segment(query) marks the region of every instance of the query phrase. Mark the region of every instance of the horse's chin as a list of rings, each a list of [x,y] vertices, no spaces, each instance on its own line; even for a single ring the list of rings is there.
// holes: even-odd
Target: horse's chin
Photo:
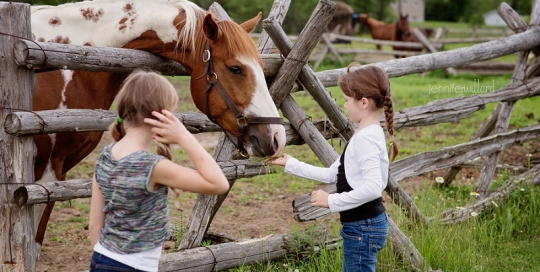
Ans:
[[[271,144],[266,144],[267,148],[263,148],[262,144],[256,136],[253,135],[247,136],[247,134],[242,142],[244,144],[244,148],[247,152],[247,155],[254,157],[263,157],[274,156],[280,153],[282,149],[276,141],[276,139],[273,139],[274,142]],[[226,135],[228,138],[234,145],[238,150],[239,148],[238,143],[238,139],[233,135],[229,132],[226,132]],[[282,140],[284,143],[285,139]],[[245,153],[241,155],[246,155]]]

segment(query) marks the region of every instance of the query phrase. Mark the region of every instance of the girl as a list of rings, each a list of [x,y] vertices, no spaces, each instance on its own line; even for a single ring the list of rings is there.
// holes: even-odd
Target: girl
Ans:
[[[89,271],[157,271],[163,243],[169,238],[168,213],[168,187],[204,194],[223,194],[229,189],[229,183],[214,160],[171,112],[175,110],[178,99],[175,89],[167,79],[153,72],[136,71],[125,80],[117,98],[118,114],[117,123],[111,125],[110,130],[115,141],[104,148],[96,164],[92,193],[89,228],[90,238],[94,251]],[[171,162],[169,144],[178,144],[188,155],[193,162],[197,170],[184,167]],[[158,155],[150,153],[152,140],[156,141]]]
[[[301,162],[287,154],[280,158],[275,159],[270,163],[285,166],[285,172],[311,179],[327,183],[337,182],[337,193],[329,194],[322,190],[312,191],[311,200],[312,206],[324,207],[329,208],[333,212],[339,212],[342,225],[340,233],[343,239],[343,263],[342,270],[346,272],[357,271],[375,271],[378,251],[384,246],[388,231],[387,218],[381,195],[387,184],[389,161],[386,146],[384,132],[380,124],[380,109],[384,107],[387,128],[393,153],[392,161],[399,152],[394,141],[393,116],[393,108],[390,92],[390,85],[386,74],[379,68],[375,66],[370,66],[359,68],[359,63],[353,63],[347,68],[347,73],[339,77],[338,85],[343,92],[345,99],[344,106],[352,123],[358,123],[358,127],[350,141],[346,144],[342,156],[328,168],[317,167]]]

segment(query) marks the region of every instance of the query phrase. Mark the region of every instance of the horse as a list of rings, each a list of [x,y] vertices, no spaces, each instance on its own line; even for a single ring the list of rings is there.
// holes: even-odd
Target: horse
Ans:
[[[382,40],[396,40],[396,26],[399,24],[400,27],[408,27],[408,22],[405,17],[401,16],[399,21],[391,24],[387,24],[381,21],[375,19],[366,14],[360,14],[358,21],[366,26],[370,32],[373,39]],[[381,50],[381,45],[376,45],[377,50]],[[402,19],[405,18],[405,20]]]
[[[179,63],[191,74],[190,85],[191,96],[197,108],[222,127],[238,148],[253,156],[273,156],[279,154],[285,145],[286,135],[282,120],[268,90],[263,72],[263,62],[249,33],[253,30],[261,17],[261,13],[240,25],[229,20],[218,21],[215,15],[186,0],[95,0],[64,4],[57,6],[31,6],[31,28],[36,41],[100,47],[113,47],[143,50]],[[36,73],[33,106],[33,111],[61,109],[109,109],[113,102],[127,74],[66,70],[57,70]],[[95,149],[104,132],[77,132],[34,136],[37,152],[34,171],[36,183],[48,181],[65,180],[68,171]],[[39,249],[43,241],[46,225],[55,202],[50,202],[44,207],[35,207],[36,240]]]
[[[400,14],[400,18],[395,24],[393,41],[410,42],[418,42],[417,38],[411,32],[408,21],[408,14],[404,16]],[[409,48],[396,46],[392,46],[393,50],[396,51],[406,51],[411,49]],[[395,55],[395,58],[402,58],[406,56]]]
[[[402,22],[401,25],[396,25],[396,30],[395,37],[395,41],[421,43],[416,36],[412,34],[408,22],[406,23]],[[418,52],[422,51],[422,48],[412,48],[408,47],[392,46],[392,50],[405,51]],[[420,32],[428,39],[433,33],[433,28],[423,28],[419,27]],[[407,16],[403,16],[399,22],[403,21],[403,18],[407,21]],[[395,55],[396,58],[403,58],[407,56],[405,56]]]
[[[359,22],[360,22],[367,26],[373,39],[383,40],[398,41],[418,42],[415,36],[411,32],[409,25],[408,19],[408,15],[399,14],[399,20],[391,24],[387,24],[383,22],[370,17],[366,14],[360,14],[359,18]],[[397,46],[392,46],[394,50],[408,50],[410,49]],[[377,50],[381,50],[381,45],[376,45]],[[396,59],[402,57],[396,55]]]

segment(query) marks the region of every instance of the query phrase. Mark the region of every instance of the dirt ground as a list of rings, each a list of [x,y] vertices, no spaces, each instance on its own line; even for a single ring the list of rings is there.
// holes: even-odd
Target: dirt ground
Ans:
[[[224,233],[230,236],[242,239],[261,237],[271,234],[280,234],[288,232],[296,226],[304,228],[312,224],[324,223],[330,220],[338,220],[338,216],[335,214],[317,222],[298,223],[294,221],[291,202],[300,194],[287,191],[287,185],[276,189],[269,196],[258,186],[252,183],[239,181],[234,185],[235,191],[230,193],[214,219],[210,228],[210,232]],[[89,199],[80,199],[69,202],[57,203],[51,217],[43,246],[37,267],[37,271],[80,271],[87,270],[92,251],[88,237],[87,224]],[[187,193],[182,199],[182,211],[177,210],[171,204],[171,222],[181,226],[187,224],[196,195]],[[98,155],[105,145],[112,141],[111,136],[106,133],[95,151],[79,164],[74,171],[87,172],[92,169]],[[525,151],[519,146],[515,146],[502,153],[501,163],[507,163],[513,165],[524,165]],[[410,194],[417,192],[425,185],[425,176],[405,180],[401,182],[402,187]],[[218,134],[208,134],[197,135],[199,140],[207,149],[211,149],[217,144]],[[458,181],[465,182],[469,177],[478,177],[478,170],[472,169],[464,169],[459,175]],[[385,205],[391,205],[389,197],[385,195]],[[167,246],[173,246],[175,242],[168,242]],[[437,176],[442,173],[432,173]]]

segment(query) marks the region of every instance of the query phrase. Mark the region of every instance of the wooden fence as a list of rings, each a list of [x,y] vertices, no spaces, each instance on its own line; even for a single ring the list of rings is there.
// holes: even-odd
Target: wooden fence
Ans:
[[[494,29],[481,29],[474,27],[471,29],[454,29],[446,27],[438,27],[433,38],[429,39],[415,28],[411,28],[412,34],[416,36],[419,42],[406,42],[382,40],[341,35],[335,34],[335,31],[325,34],[329,41],[323,40],[317,53],[314,53],[311,58],[314,62],[313,69],[317,69],[322,61],[330,51],[342,64],[342,54],[354,54],[354,60],[363,63],[371,63],[383,61],[391,59],[395,56],[407,57],[436,52],[444,48],[445,45],[459,43],[483,43],[509,36],[511,29],[507,27]],[[501,63],[483,62],[478,62],[473,65],[464,65],[456,67],[458,71],[466,73],[471,73],[487,75],[495,75],[512,72],[514,68],[514,62]],[[371,44],[379,46],[389,46],[402,48],[400,50],[379,50],[354,48],[354,46],[346,48],[337,48],[330,42],[335,40],[346,41],[356,44]],[[446,69],[450,74],[454,75],[458,72],[452,68]],[[451,35],[456,34],[461,37],[444,38],[445,35]],[[487,34],[500,34],[498,35],[484,36]]]
[[[0,54],[5,60],[16,59],[17,66],[14,61],[2,61],[0,71],[9,85],[2,83],[2,110],[0,116],[4,126],[0,139],[0,172],[2,183],[0,190],[1,220],[0,239],[0,271],[35,271],[37,251],[34,240],[32,204],[90,196],[90,184],[88,180],[79,180],[33,184],[33,158],[35,151],[31,135],[67,131],[104,131],[117,115],[111,111],[85,110],[31,111],[33,78],[31,67],[45,65],[42,56],[46,55],[48,69],[78,69],[123,72],[131,72],[135,67],[130,63],[111,62],[112,58],[99,57],[108,54],[129,54],[131,59],[145,59],[144,66],[172,75],[186,75],[185,71],[175,63],[153,59],[151,54],[118,49],[84,47],[42,43],[28,43],[13,37],[0,34]],[[540,4],[537,0],[528,27],[509,6],[502,4],[499,9],[510,27],[518,34],[469,47],[376,63],[391,77],[462,65],[520,52],[511,84],[492,93],[435,101],[425,105],[401,110],[395,114],[395,129],[455,121],[468,117],[487,103],[499,101],[499,105],[470,142],[408,157],[391,163],[387,191],[395,203],[399,204],[413,220],[428,222],[399,184],[405,178],[436,170],[452,168],[448,175],[477,156],[488,156],[479,181],[479,189],[487,193],[476,203],[459,210],[451,209],[440,216],[443,223],[455,223],[469,218],[471,212],[489,211],[488,199],[501,199],[514,188],[510,179],[498,191],[488,195],[485,185],[490,183],[500,151],[516,143],[537,139],[540,133],[540,126],[536,125],[507,132],[508,121],[514,101],[538,95],[540,91],[540,80],[536,77],[538,64],[527,66],[525,61],[529,50],[540,45]],[[264,32],[258,40],[259,51],[264,53],[265,75],[275,77],[269,89],[273,99],[289,122],[287,126],[287,144],[308,144],[324,165],[328,166],[338,158],[338,154],[325,139],[339,137],[348,141],[354,129],[324,87],[336,86],[338,76],[346,72],[343,68],[315,73],[307,64],[310,53],[317,43],[335,8],[335,2],[320,0],[307,26],[293,45],[280,27],[291,0],[276,1],[268,18],[263,21]],[[163,255],[159,271],[181,271],[180,267],[188,267],[184,271],[213,271],[218,261],[209,254],[213,250],[230,250],[239,248],[237,243],[224,244],[209,250],[198,248],[211,222],[227,194],[220,196],[199,196],[179,247],[185,251]],[[237,178],[261,174],[262,166],[234,158],[234,146],[222,135],[214,156],[233,186]],[[0,23],[18,36],[30,38],[29,6],[21,4],[0,2]],[[285,253],[272,249],[287,238],[279,236],[273,243],[254,241],[233,255],[237,260],[232,264],[225,260],[229,268],[242,263],[280,258]],[[424,259],[411,242],[390,219],[389,228],[395,252],[416,270],[429,270]],[[288,93],[301,90],[300,86],[310,93],[328,116],[329,121],[310,121]],[[329,210],[310,206],[308,194],[297,197],[293,205],[297,220],[301,221],[317,219],[329,214]],[[178,113],[190,131],[196,133],[219,130],[200,113]],[[533,176],[533,183],[538,185],[540,166],[524,173]],[[214,4],[210,9],[221,18],[229,18],[219,5]],[[65,63],[67,53],[85,55],[76,62]],[[187,265],[192,260],[188,256],[203,260],[196,269]],[[286,58],[269,53],[274,44]],[[336,186],[328,186],[325,190],[333,193]],[[261,256],[247,259],[239,256]],[[487,135],[494,130],[494,136]]]

